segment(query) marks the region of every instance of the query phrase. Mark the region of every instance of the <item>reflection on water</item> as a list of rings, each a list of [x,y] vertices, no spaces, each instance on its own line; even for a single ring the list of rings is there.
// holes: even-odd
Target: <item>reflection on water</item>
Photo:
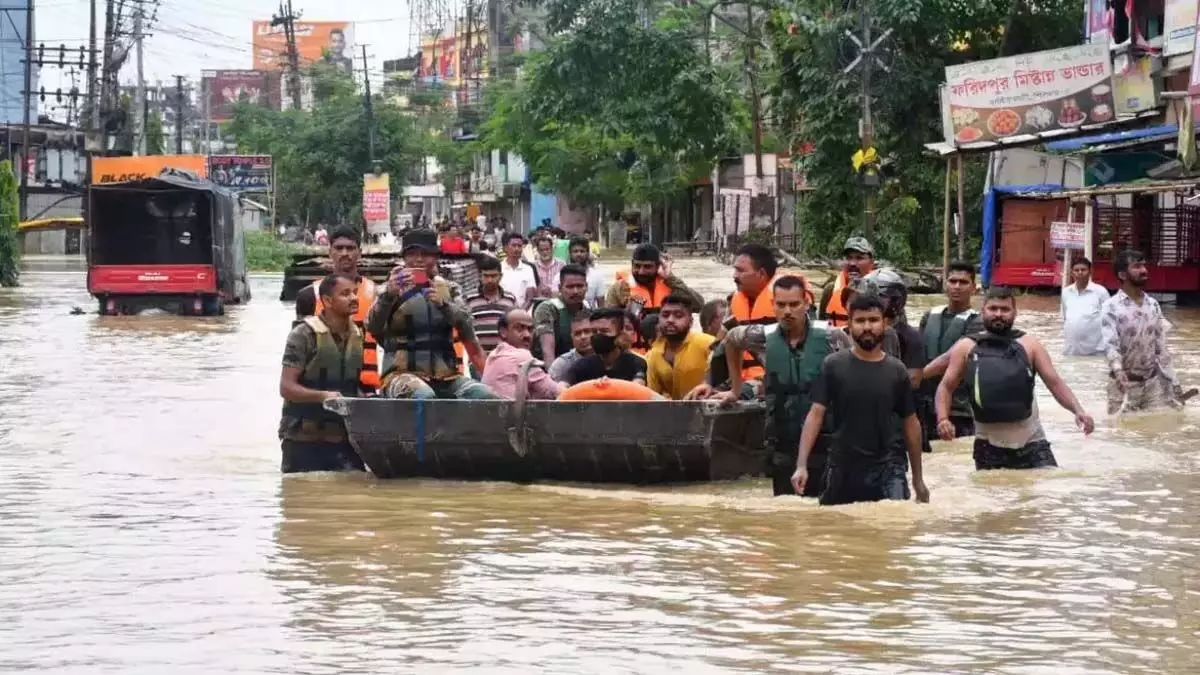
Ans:
[[[941,444],[927,462],[933,504],[892,503],[818,509],[808,500],[771,498],[766,480],[672,488],[385,482],[361,476],[278,476],[278,361],[291,309],[276,302],[278,280],[255,279],[255,301],[221,319],[70,316],[71,306],[92,309],[81,271],[39,267],[26,272],[22,289],[0,291],[0,616],[0,672],[244,673],[446,672],[480,668],[493,672],[885,672],[1194,672],[1200,638],[1194,572],[1200,532],[1200,425],[1194,411],[1104,420],[1104,369],[1097,359],[1061,358],[1060,370],[1100,423],[1087,440],[1042,389],[1041,410],[1062,471],[974,474],[969,441]],[[1184,381],[1197,382],[1197,313],[1173,311],[1172,345]],[[1022,298],[1018,323],[1060,351],[1055,298]],[[705,293],[728,292],[730,275],[707,262],[684,259],[676,267]]]

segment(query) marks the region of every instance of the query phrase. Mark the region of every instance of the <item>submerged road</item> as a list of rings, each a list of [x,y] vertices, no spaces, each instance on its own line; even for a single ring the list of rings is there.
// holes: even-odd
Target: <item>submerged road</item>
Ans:
[[[1103,415],[1103,363],[1095,359],[1061,359],[1060,370],[1099,422],[1097,432],[1086,440],[1040,386],[1040,407],[1061,471],[975,475],[968,440],[939,445],[926,463],[933,504],[889,503],[818,509],[808,500],[771,498],[768,481],[647,489],[375,481],[365,476],[280,476],[277,439],[279,360],[293,309],[278,302],[279,279],[256,277],[253,302],[220,319],[70,316],[73,305],[94,312],[78,262],[30,261],[20,289],[0,291],[0,673],[440,673],[479,669],[492,673],[758,673],[776,671],[823,673],[1194,673],[1200,660],[1200,411],[1111,420]],[[1177,326],[1170,337],[1182,378],[1200,382],[1200,313],[1166,310]],[[1018,324],[1060,351],[1056,299],[1021,299]],[[731,286],[728,272],[709,261],[684,259],[676,269],[703,292],[723,295]]]

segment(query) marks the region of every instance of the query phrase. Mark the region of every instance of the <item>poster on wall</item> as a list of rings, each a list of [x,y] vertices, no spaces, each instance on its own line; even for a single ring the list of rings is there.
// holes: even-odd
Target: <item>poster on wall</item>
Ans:
[[[1107,44],[1087,44],[1077,46],[946,67],[943,110],[945,127],[949,133],[946,141],[957,145],[1001,141],[1005,138],[1076,129],[1086,124],[1097,125],[1113,121],[1116,116],[1113,102],[1111,58]]]
[[[1164,15],[1164,25],[1165,38],[1164,53],[1167,57],[1191,52],[1194,48],[1197,17],[1197,0],[1165,0]]]
[[[1086,38],[1089,43],[1108,44],[1110,35],[1109,24],[1110,11],[1107,0],[1085,0],[1086,4],[1085,27]]]

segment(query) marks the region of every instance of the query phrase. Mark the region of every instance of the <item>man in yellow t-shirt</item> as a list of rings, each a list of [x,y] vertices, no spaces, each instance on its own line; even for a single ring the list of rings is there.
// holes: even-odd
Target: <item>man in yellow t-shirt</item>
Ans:
[[[659,337],[653,344],[647,355],[647,385],[657,393],[673,400],[682,400],[686,394],[705,380],[711,348],[715,338],[702,332],[692,330],[691,298],[670,293],[662,302],[659,317]]]

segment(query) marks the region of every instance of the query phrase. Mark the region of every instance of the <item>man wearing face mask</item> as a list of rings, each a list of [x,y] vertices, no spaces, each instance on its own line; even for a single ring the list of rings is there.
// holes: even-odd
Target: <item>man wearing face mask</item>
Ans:
[[[844,246],[844,259],[842,268],[832,284],[825,286],[819,305],[819,318],[826,320],[833,326],[842,327],[846,325],[848,318],[846,309],[848,305],[844,302],[843,290],[849,286],[852,281],[869,273],[874,269],[874,250],[870,243],[863,237],[854,236],[847,239]]]
[[[951,441],[957,432],[950,418],[952,395],[960,381],[967,380],[975,422],[974,458],[977,470],[1004,469],[1028,469],[1058,466],[1042,427],[1034,394],[1035,376],[1039,376],[1059,404],[1074,415],[1077,426],[1086,434],[1093,432],[1094,422],[1056,371],[1045,347],[1034,337],[1013,329],[1016,313],[1016,300],[1010,288],[993,286],[985,293],[982,317],[985,331],[962,338],[949,351],[947,370],[937,389],[935,402],[939,436]]]
[[[830,505],[886,500],[907,500],[909,495],[905,464],[896,456],[895,449],[903,439],[912,473],[912,488],[918,502],[927,502],[930,494],[924,483],[921,456],[921,434],[908,374],[902,362],[884,353],[882,347],[885,324],[883,303],[876,294],[863,294],[854,298],[849,305],[849,327],[854,346],[851,350],[834,353],[824,360],[811,394],[811,404],[802,430],[796,467],[792,477],[793,487],[802,495],[809,480],[808,459],[824,428],[826,414],[832,414],[834,427],[825,476],[827,484],[820,498],[820,505]]]
[[[618,308],[606,308],[592,313],[592,334],[590,338],[593,354],[581,359],[570,368],[565,379],[567,384],[573,385],[605,377],[630,381],[644,386],[646,382],[646,361],[639,356],[621,348],[619,340],[623,332],[627,318],[625,312]]]

